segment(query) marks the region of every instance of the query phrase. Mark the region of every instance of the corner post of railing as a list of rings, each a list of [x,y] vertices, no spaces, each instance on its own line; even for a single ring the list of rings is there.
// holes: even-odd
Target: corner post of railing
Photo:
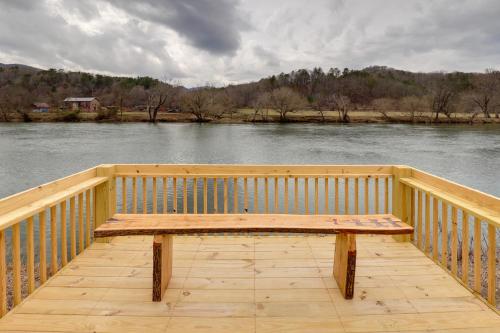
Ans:
[[[98,227],[115,214],[116,210],[116,194],[115,165],[105,164],[106,165],[101,165],[96,168],[96,177],[106,177],[108,180],[95,187],[94,206],[94,228]],[[103,238],[96,241],[103,242],[108,242],[109,238]]]
[[[401,219],[403,222],[408,223],[410,222],[410,218],[409,218],[411,210],[410,204],[411,204],[410,196],[410,192],[405,188],[406,186],[400,182],[400,178],[410,177],[412,174],[412,168],[405,166],[393,166],[392,196],[392,207],[393,215]],[[410,241],[410,235],[396,235],[392,237],[399,242],[405,242]]]

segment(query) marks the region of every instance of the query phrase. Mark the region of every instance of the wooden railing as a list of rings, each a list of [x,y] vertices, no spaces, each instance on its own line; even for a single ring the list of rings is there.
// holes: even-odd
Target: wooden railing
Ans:
[[[414,169],[406,170],[407,174],[399,179],[402,189],[402,218],[415,227],[415,233],[412,238],[415,245],[469,289],[484,299],[492,306],[496,306],[498,294],[497,290],[498,280],[500,276],[497,267],[498,253],[500,249],[498,245],[498,237],[500,225],[500,199]]]
[[[398,235],[400,241],[411,240],[423,251],[491,305],[496,305],[497,266],[496,261],[498,248],[496,238],[500,223],[500,200],[496,198],[405,166],[284,166],[212,165],[103,165],[0,200],[0,315],[4,314],[28,295],[91,244],[93,229],[117,212],[127,213],[204,214],[220,213],[361,214],[392,213],[415,227],[415,234],[410,240]]]
[[[0,200],[0,316],[4,315],[9,309],[17,305],[27,296],[91,244],[93,227],[92,221],[105,220],[109,214],[105,213],[100,205],[109,199],[103,197],[113,183],[108,167],[103,166],[88,170],[11,196]]]
[[[345,166],[341,167],[329,166],[244,166],[144,165],[117,165],[115,172],[117,192],[117,204],[116,211],[123,213],[285,213],[306,214],[337,214],[390,213],[391,199],[392,166]]]

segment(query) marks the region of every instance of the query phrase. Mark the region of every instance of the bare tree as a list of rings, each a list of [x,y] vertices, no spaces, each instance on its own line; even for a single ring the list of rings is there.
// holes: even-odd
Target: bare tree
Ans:
[[[325,113],[324,113],[328,107],[328,100],[326,96],[322,93],[317,93],[312,96],[312,98],[311,105],[314,110],[319,112],[322,120],[324,123],[326,120]]]
[[[349,112],[351,107],[351,103],[349,98],[346,96],[339,94],[333,94],[330,99],[331,100],[331,104],[336,111],[337,109],[339,116],[339,121],[342,122],[346,123],[350,122]]]
[[[160,84],[155,87],[150,89],[147,93],[147,101],[146,108],[149,117],[149,121],[155,123],[157,122],[157,116],[159,111],[162,106],[164,106],[168,99],[172,97],[173,93],[173,89],[169,86],[165,84]]]
[[[450,84],[443,79],[438,82],[436,86],[432,90],[431,97],[431,106],[432,110],[435,114],[435,121],[437,121],[440,114],[444,114],[449,120],[454,111],[454,101],[457,96]]]
[[[183,112],[187,112],[193,114],[198,122],[203,122],[208,121],[211,114],[213,101],[213,96],[205,89],[197,89],[185,93],[181,96],[180,103],[181,109]]]
[[[260,114],[263,121],[267,121],[268,117],[268,113],[270,101],[270,93],[266,92],[265,92],[261,94],[252,102],[252,107],[254,111],[252,121],[256,121],[257,116]]]
[[[500,72],[493,70],[486,70],[486,73],[484,74],[475,75],[472,80],[474,89],[474,91],[471,95],[472,101],[479,107],[486,118],[491,118],[491,112],[493,112],[495,107],[499,93],[500,87]],[[496,114],[498,118],[498,113],[496,113]]]
[[[409,115],[412,122],[415,122],[417,118],[422,117],[427,107],[428,101],[427,103],[426,97],[407,96],[402,98],[400,102],[401,110],[405,113]]]
[[[380,113],[384,119],[388,120],[392,118],[389,115],[389,111],[393,111],[398,108],[397,103],[397,101],[391,98],[379,98],[372,101],[372,106],[374,110]]]
[[[233,100],[226,90],[220,90],[213,93],[213,97],[211,101],[212,102],[211,109],[211,113],[213,117],[220,120],[223,116],[228,115],[231,117],[236,110],[235,104]]]
[[[287,115],[292,112],[294,112],[305,106],[305,101],[302,96],[297,93],[289,88],[284,87],[273,90],[270,94],[270,106],[279,113],[281,122],[287,122]]]

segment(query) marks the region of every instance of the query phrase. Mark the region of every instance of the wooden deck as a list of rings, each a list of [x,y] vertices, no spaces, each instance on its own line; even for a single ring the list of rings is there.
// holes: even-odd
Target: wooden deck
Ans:
[[[344,300],[331,276],[335,236],[288,236],[179,236],[174,239],[174,266],[173,277],[163,303],[152,303],[151,298],[152,236],[116,237],[108,244],[94,243],[0,321],[0,331],[54,332],[316,332],[500,332],[500,316],[474,296],[411,244],[394,242],[390,236],[360,236],[358,242],[358,262],[356,276],[356,292],[353,300]]]

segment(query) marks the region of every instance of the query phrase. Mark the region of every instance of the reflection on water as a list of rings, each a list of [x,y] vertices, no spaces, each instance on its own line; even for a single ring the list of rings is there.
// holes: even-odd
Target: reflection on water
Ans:
[[[102,163],[218,163],[301,164],[407,164],[494,195],[500,196],[500,128],[496,126],[420,126],[387,124],[335,125],[302,124],[234,125],[210,124],[97,124],[91,123],[73,124],[51,123],[47,124],[0,124],[0,198],[8,195]]]

